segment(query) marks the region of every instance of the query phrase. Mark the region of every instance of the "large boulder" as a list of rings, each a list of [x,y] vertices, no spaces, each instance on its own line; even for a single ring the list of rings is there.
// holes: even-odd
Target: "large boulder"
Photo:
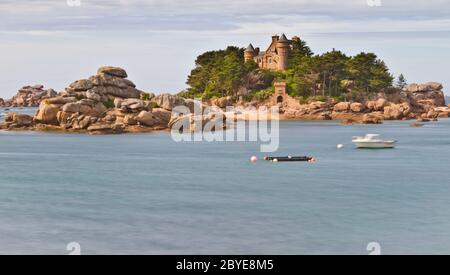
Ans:
[[[29,126],[33,121],[33,117],[30,116],[25,114],[19,114],[15,116],[15,122],[20,126]]]
[[[223,98],[218,98],[214,100],[213,100],[212,104],[220,108],[226,108],[228,106],[232,106],[233,104],[232,98],[230,97],[221,97]]]
[[[57,114],[57,120],[60,125],[62,124],[66,124],[73,114],[74,113],[63,112],[65,111],[59,111]]]
[[[142,92],[143,91],[137,90],[137,89],[130,86],[125,87],[127,88],[122,88],[115,86],[97,86],[90,90],[89,91],[89,92],[97,94],[101,96],[104,95],[110,95],[114,97],[127,98],[134,98],[139,99]]]
[[[375,101],[375,111],[383,111],[386,106],[388,105],[388,101],[387,100],[383,98],[380,98]]]
[[[434,82],[427,82],[426,84],[430,90],[439,91],[437,90],[442,90],[443,88],[443,87],[442,83]]]
[[[419,87],[418,92],[425,92],[438,91],[442,90],[443,87],[441,83],[435,82],[428,82],[424,84],[420,84]]]
[[[410,84],[405,87],[404,90],[408,92],[415,93],[419,91],[419,85],[415,83],[411,84]]]
[[[383,122],[383,116],[382,114],[370,113],[368,114],[364,114],[362,118],[362,123],[367,124],[382,124]]]
[[[158,120],[157,119],[151,112],[143,111],[139,113],[140,114],[136,117],[136,121],[143,125],[151,127],[157,124]]]
[[[157,96],[151,101],[153,101],[160,107],[169,111],[173,110],[175,107],[180,106],[186,106],[186,103],[184,99],[180,97],[174,95],[168,94],[162,94]]]
[[[132,81],[114,76],[105,74],[99,74],[97,75],[92,76],[88,79],[93,83],[93,86],[110,86],[117,87],[123,89],[125,89],[129,87],[135,88],[136,86]]]
[[[78,80],[69,85],[69,88],[73,89],[75,91],[86,91],[94,87],[94,85],[92,81],[87,79],[80,79],[82,80]]]
[[[57,115],[60,110],[60,105],[56,104],[52,104],[47,101],[43,101],[40,105],[37,113],[34,118],[36,122],[38,122],[44,124],[58,124],[58,122]]]
[[[86,115],[91,115],[98,116],[105,112],[107,110],[105,106],[101,103],[97,103],[87,100],[83,100],[76,102],[72,103],[68,103],[63,106],[62,109],[63,112],[72,113],[78,113]]]
[[[126,125],[137,125],[137,121],[138,122],[136,118],[136,115],[132,114],[127,114],[129,115],[125,115],[125,117],[123,119],[123,123]]]
[[[9,123],[10,124],[14,124],[18,126],[28,126],[33,122],[33,118],[30,116],[17,113],[13,112],[8,112],[10,113],[6,113],[5,118],[5,122]]]
[[[350,109],[352,112],[359,113],[363,111],[365,107],[364,106],[362,103],[355,102],[350,104]]]
[[[100,67],[97,72],[99,74],[105,74],[113,76],[122,78],[126,78],[128,77],[127,72],[123,69],[118,67],[106,66],[102,66],[104,67]]]
[[[428,91],[430,92],[422,93],[418,93],[414,95],[414,98],[417,103],[423,107],[423,109],[427,110],[438,107],[442,107],[445,106],[445,96],[443,92],[441,91]]]
[[[152,110],[151,109],[151,102],[149,101],[144,101],[140,99],[132,98],[131,98],[123,100],[117,99],[114,101],[116,108],[120,108],[122,111],[127,112],[138,112],[143,110],[148,111]]]
[[[91,90],[88,90],[86,93],[86,98],[89,99],[96,101],[101,101],[102,96],[98,94]]]
[[[168,125],[171,119],[172,115],[172,113],[171,112],[161,108],[156,108],[152,110],[153,117],[154,116],[157,120],[159,125],[166,126]]]
[[[333,111],[336,112],[347,112],[351,109],[350,108],[351,103],[349,102],[342,102],[338,103],[334,106]]]
[[[327,108],[328,106],[329,105],[325,102],[319,101],[314,101],[309,104],[309,109],[314,110]]]
[[[186,115],[173,116],[169,122],[168,127],[173,131],[193,132],[200,131],[208,131],[223,130],[226,126],[226,117],[223,112],[211,112],[211,113],[203,115],[188,114]],[[217,130],[216,127],[220,127]]]
[[[63,112],[71,113],[75,113],[80,112],[80,109],[82,105],[80,102],[75,102],[73,103],[68,103],[63,106],[62,109]]]
[[[411,106],[407,103],[404,103],[400,104],[392,104],[384,108],[384,118],[388,120],[398,120],[407,117],[411,112]]]
[[[420,84],[411,84],[407,86],[406,86],[405,90],[409,92],[415,93],[420,92],[440,91],[441,90],[443,89],[443,85],[441,83],[435,82],[426,82],[428,83]]]
[[[69,97],[55,96],[57,97],[50,98],[47,100],[45,101],[50,104],[63,105],[68,103],[72,103],[77,101],[78,100],[74,97]]]

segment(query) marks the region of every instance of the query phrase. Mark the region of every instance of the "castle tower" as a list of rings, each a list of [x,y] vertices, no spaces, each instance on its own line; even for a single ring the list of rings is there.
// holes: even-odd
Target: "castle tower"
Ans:
[[[288,59],[290,48],[290,43],[288,39],[286,37],[284,33],[278,40],[276,46],[279,58],[278,65],[278,70],[286,70],[288,65]]]
[[[255,49],[251,43],[244,52],[244,61],[247,62],[250,60],[253,60],[256,56],[257,55]]]

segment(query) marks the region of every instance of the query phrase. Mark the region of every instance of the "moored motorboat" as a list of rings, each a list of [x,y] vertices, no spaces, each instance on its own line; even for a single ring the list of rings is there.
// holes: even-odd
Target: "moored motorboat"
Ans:
[[[353,137],[352,143],[353,142],[357,147],[358,148],[370,148],[377,149],[394,148],[397,142],[396,140],[384,140],[380,138],[380,135],[376,134],[367,134],[367,135],[363,137],[357,136],[359,137]]]

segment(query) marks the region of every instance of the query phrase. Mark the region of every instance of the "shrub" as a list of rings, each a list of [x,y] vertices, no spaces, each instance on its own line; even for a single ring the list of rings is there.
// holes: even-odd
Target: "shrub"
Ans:
[[[345,96],[343,95],[339,95],[341,96],[334,96],[333,98],[337,103],[342,102],[346,101],[345,100]]]
[[[150,100],[150,93],[142,93],[141,97],[143,101],[144,100],[146,101]]]
[[[308,102],[308,97],[306,96],[301,96],[296,98],[298,99],[298,100],[300,104],[307,104]]]
[[[265,90],[258,91],[254,94],[254,98],[258,100],[259,101],[264,101],[270,98],[274,93],[275,92],[271,89],[267,89]]]
[[[322,96],[321,95],[314,97],[314,100],[317,101],[325,102],[329,99],[325,96]]]
[[[115,107],[114,101],[110,100],[107,101],[102,103],[104,104],[104,105],[107,109],[111,109]]]
[[[253,93],[249,93],[242,96],[242,97],[244,101],[249,102],[253,100],[254,96],[254,95]]]

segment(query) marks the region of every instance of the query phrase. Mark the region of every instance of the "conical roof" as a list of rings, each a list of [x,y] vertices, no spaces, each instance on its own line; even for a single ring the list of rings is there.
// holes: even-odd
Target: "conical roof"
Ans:
[[[279,39],[279,41],[283,42],[287,42],[288,40],[286,36],[284,35],[286,34],[282,34],[282,35]]]
[[[254,52],[255,50],[252,44],[249,44],[249,45],[246,49],[245,51],[248,52]]]

